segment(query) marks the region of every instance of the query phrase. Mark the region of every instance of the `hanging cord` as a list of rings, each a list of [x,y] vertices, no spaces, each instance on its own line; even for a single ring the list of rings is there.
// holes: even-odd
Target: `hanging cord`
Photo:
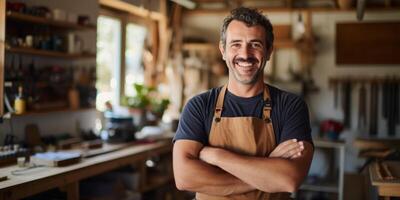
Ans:
[[[23,169],[20,169],[12,171],[11,170],[11,174],[16,176],[25,175],[28,173],[32,172],[33,169],[42,168],[47,168],[47,166],[45,165],[38,165],[34,164],[28,167]]]

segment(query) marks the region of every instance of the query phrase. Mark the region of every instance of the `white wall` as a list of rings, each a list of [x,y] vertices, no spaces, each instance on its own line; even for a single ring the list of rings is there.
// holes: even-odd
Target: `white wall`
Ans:
[[[400,66],[385,66],[373,65],[353,66],[349,65],[340,67],[335,64],[335,26],[337,22],[356,22],[356,16],[355,12],[315,12],[312,16],[313,22],[312,26],[315,34],[319,39],[317,45],[317,55],[315,64],[312,70],[312,76],[320,90],[319,92],[311,95],[308,102],[313,121],[313,133],[318,132],[317,127],[319,121],[326,119],[335,119],[342,120],[343,114],[340,109],[335,109],[333,103],[333,92],[328,86],[328,77],[335,76],[349,75],[358,76],[375,76],[396,75],[400,76]],[[219,39],[219,32],[223,22],[224,15],[212,14],[209,15],[203,14],[185,16],[183,21],[184,33],[185,37],[197,37],[205,39],[207,41],[217,43]],[[356,129],[357,116],[358,86],[353,92],[352,105],[352,128],[343,132],[342,137],[346,138],[347,150],[346,168],[348,172],[356,169],[363,161],[357,159],[357,152],[352,146],[352,142],[355,137],[367,134]],[[400,20],[400,13],[395,11],[381,12],[371,13],[367,11],[363,21],[387,21]],[[273,24],[288,24],[295,21],[297,14],[281,13],[267,14]],[[290,59],[295,59],[289,52],[284,52],[278,56],[276,63],[278,68],[285,63]],[[386,124],[380,116],[379,127],[379,137],[386,137]],[[397,127],[397,137],[400,137],[400,127]]]
[[[87,111],[54,113],[13,117],[11,123],[7,118],[0,126],[0,144],[2,144],[4,139],[5,134],[7,134],[11,132],[10,124],[12,124],[14,133],[19,140],[24,138],[24,128],[26,124],[34,123],[38,125],[40,130],[41,135],[45,136],[48,135],[66,133],[77,134],[77,122],[79,123],[79,127],[84,130],[93,129],[95,125],[96,111],[94,110]],[[98,0],[86,0],[82,1],[78,0],[64,0],[60,1],[48,0],[26,0],[24,1],[28,6],[43,5],[48,7],[51,9],[60,9],[77,14],[82,14],[90,16],[91,23],[96,24],[99,7]],[[96,64],[94,59],[74,61],[70,60],[46,59],[47,58],[35,59],[35,65],[50,64],[55,64],[57,63],[62,66],[92,66]],[[84,41],[84,49],[88,49],[92,52],[96,52],[96,31],[79,32]],[[30,63],[32,59],[28,56],[24,56],[25,59],[24,63]]]

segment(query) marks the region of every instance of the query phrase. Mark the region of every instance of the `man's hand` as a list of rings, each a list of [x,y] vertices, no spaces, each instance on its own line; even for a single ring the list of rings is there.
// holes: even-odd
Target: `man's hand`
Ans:
[[[274,158],[272,157],[281,158],[285,158],[292,159],[300,157],[302,154],[303,149],[304,151],[304,144],[302,141],[298,142],[297,143],[297,139],[291,139],[279,144],[271,153],[269,156],[269,157]]]
[[[214,165],[215,161],[219,158],[217,158],[218,154],[218,151],[223,151],[223,149],[213,147],[205,146],[200,150],[199,156],[200,160],[201,160],[209,164]]]

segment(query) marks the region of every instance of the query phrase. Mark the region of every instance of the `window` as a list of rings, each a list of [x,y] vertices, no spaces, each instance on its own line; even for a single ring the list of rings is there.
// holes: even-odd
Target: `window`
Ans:
[[[133,22],[127,17],[116,15],[110,15],[112,16],[106,15],[99,15],[97,25],[97,78],[96,87],[98,91],[96,103],[97,110],[105,111],[105,102],[109,101],[114,105],[119,105],[120,101],[122,95],[134,95],[133,84],[136,83],[144,83],[144,73],[142,61],[143,48],[145,48],[145,42],[148,32],[146,27],[137,24]],[[123,45],[123,40],[126,43]],[[123,56],[121,52],[124,52]]]
[[[98,91],[96,101],[96,105],[97,109],[101,110],[105,110],[105,102],[110,100],[113,104],[119,101],[118,93],[115,92],[119,90],[118,84],[119,80],[120,69],[121,63],[121,55],[120,51],[121,47],[121,21],[118,19],[106,16],[99,16],[97,22],[98,26],[97,31],[97,56],[96,60],[97,66],[97,76],[96,87]]]
[[[135,95],[133,87],[133,83],[137,83],[144,84],[144,72],[142,64],[142,60],[143,50],[147,32],[147,28],[131,23],[126,26],[126,39],[125,62],[125,68],[126,66],[125,75],[125,85],[124,87],[125,91],[125,95],[131,96]]]

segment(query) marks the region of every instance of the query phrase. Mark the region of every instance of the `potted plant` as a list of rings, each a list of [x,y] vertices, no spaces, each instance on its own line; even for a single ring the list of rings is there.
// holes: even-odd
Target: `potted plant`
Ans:
[[[147,108],[150,104],[150,100],[149,95],[150,92],[155,91],[155,89],[150,87],[146,87],[145,85],[135,83],[133,86],[136,94],[134,95],[136,96],[125,96],[122,101],[122,105],[129,107],[131,111],[136,112],[138,111],[141,112],[147,109]]]
[[[147,120],[146,115],[148,111],[155,116],[157,120],[161,119],[163,114],[170,102],[168,99],[161,99],[153,98],[153,95],[156,90],[154,87],[148,87],[142,84],[134,84],[133,86],[136,93],[135,96],[125,96],[122,101],[122,105],[127,106],[133,115],[139,118],[138,126],[142,126],[146,124]]]

